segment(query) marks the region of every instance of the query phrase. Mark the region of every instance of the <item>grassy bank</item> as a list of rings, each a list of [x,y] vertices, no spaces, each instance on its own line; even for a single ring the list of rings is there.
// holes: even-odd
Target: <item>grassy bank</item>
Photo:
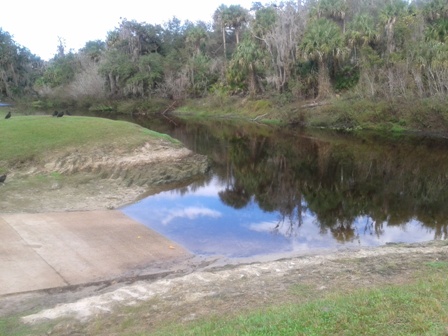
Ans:
[[[14,114],[10,119],[5,119],[0,115],[0,132],[2,139],[0,143],[0,160],[3,169],[8,166],[12,166],[28,161],[44,161],[46,155],[59,151],[70,151],[85,148],[120,148],[125,149],[135,147],[155,137],[169,137],[148,130],[132,123],[98,118],[66,116],[59,118],[47,116],[18,116]]]
[[[391,101],[374,101],[339,97],[322,102],[291,102],[277,98],[252,100],[247,98],[228,97],[222,98],[213,97],[208,99],[199,99],[187,101],[182,107],[177,110],[180,115],[205,117],[236,117],[266,122],[276,121],[287,124],[299,124],[303,126],[347,130],[374,130],[391,132],[414,131],[433,133],[448,133],[448,105],[445,100],[429,99],[414,99]]]
[[[162,113],[172,105],[174,101],[163,98],[139,99],[94,99],[90,98],[78,99],[66,99],[66,98],[59,100],[53,97],[54,98],[41,98],[37,100],[32,100],[26,99],[15,102],[14,108],[23,114],[27,114],[31,111],[49,111],[60,110],[81,111],[98,114],[105,113],[134,114],[143,114]]]
[[[325,101],[298,101],[286,94],[279,94],[266,97],[250,98],[217,93],[210,93],[207,97],[175,102],[171,100],[159,98],[98,101],[84,101],[62,102],[47,100],[27,102],[17,105],[18,109],[24,111],[31,109],[48,111],[57,108],[76,110],[80,109],[94,113],[142,114],[147,115],[175,110],[176,114],[190,118],[230,118],[252,120],[267,123],[299,124],[303,126],[347,130],[360,130],[364,129],[395,132],[408,131],[417,131],[433,133],[448,133],[448,104],[447,99],[442,97],[426,99],[408,98],[398,98],[393,101],[376,101],[346,96],[336,96]]]
[[[159,335],[280,335],[446,335],[448,323],[448,297],[446,287],[448,283],[444,277],[440,275],[425,278],[414,284],[403,286],[394,286],[378,289],[357,291],[348,295],[337,293],[322,299],[312,300],[304,304],[279,306],[229,319],[223,318],[215,318],[209,321],[202,321],[186,328],[182,326],[169,328],[156,334]]]
[[[147,306],[127,309],[124,314],[126,318],[120,320],[122,324],[112,324],[108,332],[117,332],[121,335],[191,335],[198,336],[205,335],[333,335],[445,335],[448,330],[448,300],[447,281],[448,261],[435,261],[422,264],[421,269],[407,274],[408,278],[403,280],[401,284],[377,286],[372,284],[354,288],[341,288],[331,291],[310,285],[304,285],[299,282],[291,285],[287,293],[282,294],[290,297],[293,303],[278,304],[241,313],[239,307],[234,307],[233,312],[203,318],[196,322],[170,323],[156,330],[141,322],[144,318]],[[109,326],[100,320],[96,324],[98,331]],[[335,279],[327,281],[339,282]]]
[[[336,99],[324,105],[309,109],[304,114],[305,118],[310,126],[316,127],[335,128],[352,130],[353,129],[363,129],[398,132],[402,131],[441,132],[448,133],[448,106],[446,101],[425,99],[419,100],[404,100],[392,102],[386,102],[384,101],[376,102],[364,100]]]

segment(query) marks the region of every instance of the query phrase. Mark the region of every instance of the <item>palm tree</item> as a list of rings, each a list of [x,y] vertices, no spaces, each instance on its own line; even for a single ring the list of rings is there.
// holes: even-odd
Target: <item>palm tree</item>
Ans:
[[[355,59],[359,59],[362,58],[360,54],[362,48],[367,47],[378,39],[378,32],[375,28],[373,17],[367,14],[361,14],[354,17],[352,21],[350,22],[346,36],[348,44],[353,50]]]
[[[425,5],[423,10],[425,17],[429,22],[438,21],[438,20],[443,18],[447,19],[448,17],[448,3],[444,0],[433,0],[431,1]]]
[[[236,39],[236,43],[239,44],[239,38],[241,29],[245,23],[247,23],[249,16],[249,12],[240,5],[231,5],[228,7],[223,4],[216,10],[213,17],[216,24],[221,28],[222,32],[223,39],[224,49],[226,48],[226,29],[233,29],[235,34]]]
[[[186,35],[186,44],[192,48],[194,54],[199,54],[201,51],[201,47],[206,39],[207,39],[207,32],[205,28],[201,26],[197,25],[196,25],[187,30]]]
[[[384,31],[386,39],[386,50],[387,56],[395,52],[396,45],[395,28],[397,21],[401,16],[405,14],[408,6],[407,2],[403,0],[391,0],[391,2],[384,7],[380,14],[380,21],[384,27]]]
[[[277,7],[272,6],[264,7],[263,6],[255,10],[255,19],[251,23],[251,30],[256,36],[260,37],[266,35],[268,31],[272,30],[278,18]]]
[[[448,19],[446,19],[442,18],[435,21],[427,27],[426,34],[426,38],[429,40],[436,40],[444,43],[448,43]]]
[[[248,21],[249,15],[248,11],[241,6],[239,5],[230,5],[227,10],[228,28],[232,29],[233,27],[235,34],[237,46],[239,43],[239,39],[240,31],[244,24]]]
[[[301,44],[299,47],[305,58],[316,61],[318,65],[318,98],[322,99],[327,97],[331,92],[331,88],[328,65],[328,60],[332,57],[340,57],[343,53],[341,30],[337,24],[324,18],[321,18],[310,23],[306,31]]]
[[[345,33],[346,17],[349,10],[349,7],[346,0],[320,0],[317,6],[318,17],[324,16],[328,18],[332,19],[339,24],[344,34]]]
[[[223,47],[224,59],[225,61],[227,56],[226,39],[226,28],[228,24],[228,8],[226,5],[222,4],[214,13],[213,18],[215,22],[216,25],[220,27],[222,33]]]
[[[185,68],[188,72],[190,83],[190,93],[196,97],[200,96],[205,93],[213,77],[210,71],[210,59],[205,55],[199,52],[195,54],[187,60]]]
[[[250,95],[254,96],[257,92],[259,88],[256,75],[258,66],[263,58],[262,52],[259,46],[252,40],[248,39],[244,39],[238,46],[234,54],[230,63],[228,76],[230,81],[239,82],[247,82]]]

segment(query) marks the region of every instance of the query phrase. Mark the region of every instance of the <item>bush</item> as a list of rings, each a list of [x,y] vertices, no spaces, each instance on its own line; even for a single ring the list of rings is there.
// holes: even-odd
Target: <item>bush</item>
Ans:
[[[272,108],[272,104],[269,100],[261,99],[262,100],[257,100],[253,101],[249,100],[245,105],[247,109],[251,112],[266,112],[270,109]]]
[[[360,75],[359,74],[359,69],[356,67],[348,66],[344,66],[336,72],[333,82],[334,82],[334,87],[337,92],[345,91],[354,88],[357,84],[359,80]]]

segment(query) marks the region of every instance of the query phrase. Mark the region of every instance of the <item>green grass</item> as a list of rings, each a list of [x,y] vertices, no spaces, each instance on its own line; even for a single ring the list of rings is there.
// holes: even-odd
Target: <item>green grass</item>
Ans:
[[[49,331],[49,327],[53,327],[54,324],[42,324],[34,326],[25,325],[21,320],[20,316],[10,316],[12,317],[0,318],[0,335],[5,336],[21,336],[40,335],[44,335]]]
[[[13,116],[10,120],[0,119],[0,132],[1,136],[0,149],[0,162],[16,163],[29,160],[42,160],[47,153],[63,150],[63,151],[80,149],[84,147],[110,147],[131,148],[142,143],[151,138],[157,137],[172,140],[169,136],[157,133],[128,122],[89,117],[77,117],[73,116],[60,118],[56,118],[48,116]]]
[[[448,262],[444,261],[432,261],[434,262],[430,262],[426,263],[426,266],[437,269],[448,271]]]
[[[283,335],[413,335],[445,335],[448,331],[448,281],[442,272],[410,285],[394,286],[369,290],[365,289],[348,294],[344,293],[333,294],[323,299],[312,299],[304,304],[288,305],[276,307],[228,319],[221,317],[187,326],[170,327],[160,331],[156,335]]]

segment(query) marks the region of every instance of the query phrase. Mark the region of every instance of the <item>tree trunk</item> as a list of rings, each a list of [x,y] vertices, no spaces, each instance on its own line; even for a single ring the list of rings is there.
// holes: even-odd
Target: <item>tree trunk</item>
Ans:
[[[422,75],[420,71],[421,70],[413,69],[412,70],[412,74],[414,77],[415,85],[417,88],[418,92],[418,96],[421,98],[423,98],[425,90],[424,83],[423,85]]]
[[[319,59],[318,66],[318,94],[317,99],[324,99],[331,95],[331,86],[329,72],[326,63],[324,59]]]
[[[222,30],[223,46],[224,57],[223,62],[223,72],[222,77],[223,75],[224,80],[226,80],[227,59],[227,55],[226,38],[226,33],[225,28],[226,27],[222,26]]]
[[[18,77],[16,73],[15,69],[12,63],[10,65],[10,73],[13,79],[15,86],[18,86]]]
[[[226,61],[227,57],[226,39],[226,33],[225,28],[226,27],[222,26],[222,33],[223,43],[224,57],[224,61]]]
[[[250,97],[254,97],[256,94],[258,90],[257,80],[255,70],[253,65],[252,62],[249,66],[249,91]]]
[[[394,28],[396,20],[396,17],[391,17],[393,18],[389,18],[385,26],[385,29],[387,41],[387,54],[389,55],[395,51],[394,34]]]
[[[114,77],[113,73],[109,73],[108,78],[109,76],[109,79],[110,91],[112,95],[116,95],[117,91],[117,87],[115,79],[115,75]]]
[[[389,66],[387,70],[387,74],[389,91],[389,99],[393,99],[395,95],[394,94],[395,82],[395,78],[394,73],[391,67]]]
[[[4,86],[6,93],[7,97],[11,98],[12,97],[12,93],[9,86],[8,81],[8,77],[4,70],[1,73],[1,77],[4,84]]]

